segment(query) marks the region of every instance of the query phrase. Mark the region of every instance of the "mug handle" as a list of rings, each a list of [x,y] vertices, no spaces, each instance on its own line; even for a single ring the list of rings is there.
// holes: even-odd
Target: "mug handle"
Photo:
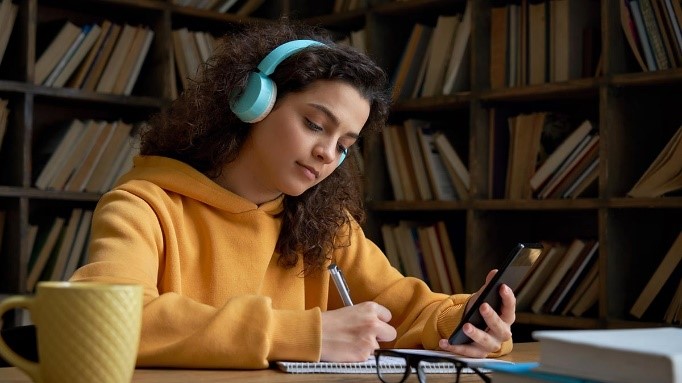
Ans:
[[[41,382],[40,374],[39,363],[30,361],[22,357],[10,348],[0,335],[0,354],[11,364],[22,370],[31,377],[34,382]],[[32,297],[18,296],[14,296],[6,299],[0,303],[0,317],[7,311],[16,308],[23,308],[27,310],[31,310],[34,300]]]

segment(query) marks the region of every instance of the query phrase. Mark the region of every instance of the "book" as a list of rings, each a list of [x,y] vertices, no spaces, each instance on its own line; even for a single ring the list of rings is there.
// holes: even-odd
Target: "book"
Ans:
[[[495,383],[522,383],[545,382],[570,383],[600,383],[593,380],[580,378],[566,375],[550,373],[551,372],[538,371],[539,363],[535,362],[522,362],[511,365],[496,364],[485,366],[493,372]]]
[[[129,143],[130,133],[134,125],[120,121],[116,121],[113,128],[114,132],[107,145],[97,162],[93,170],[91,175],[87,180],[84,190],[87,192],[100,192],[105,182],[108,172],[115,165],[116,160],[127,147]]]
[[[138,53],[131,72],[128,78],[127,83],[123,92],[124,95],[130,95],[136,83],[152,43],[154,36],[154,31],[148,28],[144,29],[145,34],[145,38],[141,49]]]
[[[531,310],[535,313],[540,313],[544,312],[543,308],[545,304],[551,296],[554,291],[559,285],[564,276],[568,273],[571,267],[587,244],[586,240],[575,238],[568,246],[565,252],[555,267],[550,271],[550,275],[533,301],[531,305]]]
[[[62,280],[65,269],[74,241],[81,218],[84,210],[80,208],[74,208],[72,211],[70,216],[63,229],[63,237],[55,255],[55,261],[50,272],[50,276],[45,279],[56,281]]]
[[[580,283],[570,300],[562,312],[562,315],[566,315],[569,313],[575,316],[581,316],[598,301],[599,273],[598,261],[592,264],[592,265],[590,270]]]
[[[100,131],[90,147],[79,162],[73,173],[62,189],[66,191],[83,191],[97,164],[108,147],[111,139],[115,131],[115,125],[104,121],[99,122],[100,127]]]
[[[583,69],[584,31],[588,28],[598,25],[599,5],[589,0],[552,0],[550,4],[550,21],[550,77],[550,81],[557,82],[580,78],[584,76]]]
[[[454,293],[463,293],[465,292],[461,276],[455,255],[447,230],[446,225],[444,221],[436,221],[436,227],[437,235],[446,265],[451,287]]]
[[[543,311],[553,314],[558,312],[566,306],[567,302],[567,296],[576,289],[579,281],[584,278],[590,266],[596,262],[598,253],[599,241],[593,240],[588,242],[579,256],[578,256],[562,279],[550,298],[543,307]]]
[[[521,283],[516,292],[516,306],[518,311],[528,311],[533,301],[545,285],[554,270],[561,260],[566,250],[566,245],[562,243],[552,243],[544,240],[542,243],[545,249],[542,253],[529,272],[526,280]]]
[[[32,249],[31,258],[29,262],[29,268],[28,275],[26,279],[26,290],[32,292],[36,284],[43,272],[50,258],[56,247],[63,227],[65,222],[65,218],[57,217],[47,226],[40,229],[35,240],[35,243]]]
[[[548,12],[549,2],[541,1],[529,2],[528,9],[528,84],[530,85],[546,83],[547,79],[547,41],[549,22],[546,17]]]
[[[90,227],[93,211],[91,210],[85,210],[81,215],[76,234],[64,269],[62,277],[64,280],[68,280],[79,266],[83,264],[87,253],[88,236],[90,232]]]
[[[95,90],[108,63],[114,48],[123,29],[122,25],[116,24],[112,24],[110,30],[102,44],[100,49],[97,54],[93,59],[91,67],[82,81],[82,89],[90,91],[94,91]]]
[[[408,140],[405,127],[401,125],[391,125],[388,133],[392,135],[391,142],[394,146],[394,151],[398,165],[398,170],[402,187],[405,194],[405,199],[409,201],[417,200],[421,199],[420,196],[419,188],[415,174],[418,170],[414,168],[413,164],[412,155],[408,146]]]
[[[85,38],[89,33],[91,26],[86,24],[80,31],[77,37],[71,44],[66,52],[57,63],[42,84],[46,86],[54,86],[55,81],[57,78],[63,71],[67,64],[72,58],[81,45]]]
[[[455,293],[449,273],[448,264],[446,261],[446,256],[439,238],[438,232],[437,223],[427,225],[424,229],[428,242],[436,264],[436,272],[441,285],[441,292],[450,295]],[[456,267],[454,271],[458,272]]]
[[[654,58],[652,46],[648,37],[638,0],[629,0],[629,5],[630,13],[633,19],[635,27],[644,56],[647,67],[650,71],[654,71],[658,69]]]
[[[450,294],[446,292],[446,287],[443,285],[450,286],[447,283],[447,279],[441,281],[441,277],[436,260],[436,254],[428,235],[427,229],[427,225],[418,225],[413,230],[416,235],[419,248],[419,252],[422,258],[424,266],[424,270],[431,290],[435,292]]]
[[[534,112],[536,113],[522,114],[509,118],[509,124],[510,136],[509,159],[506,178],[507,182],[506,189],[506,195],[508,199],[526,199],[530,198],[532,193],[529,181],[536,167],[536,162],[540,146],[541,136],[547,114],[544,112]]]
[[[612,329],[600,330],[546,330],[533,332],[533,337],[540,342],[540,354],[538,370],[605,382],[642,382],[675,383],[682,382],[682,328],[663,327],[659,328]]]
[[[433,195],[425,166],[424,159],[417,129],[418,121],[415,125],[413,120],[407,120],[397,129],[402,129],[405,135],[407,147],[413,170],[413,176],[416,181],[418,195],[420,200],[429,200],[433,199]]]
[[[129,79],[132,75],[137,62],[140,57],[144,58],[143,51],[147,42],[147,29],[142,27],[135,28],[135,33],[127,52],[121,64],[110,92],[114,94],[123,94],[127,86]]]
[[[3,144],[5,134],[7,130],[8,120],[10,111],[7,107],[9,101],[7,100],[0,99],[0,149],[2,149],[2,142]]]
[[[102,29],[99,25],[95,24],[83,28],[86,34],[83,40],[57,77],[52,85],[56,87],[63,87],[69,78],[71,78],[79,65],[89,53],[101,35]]]
[[[538,198],[543,199],[560,197],[563,192],[579,177],[581,173],[588,169],[591,164],[598,158],[599,152],[599,135],[590,135],[588,140],[583,147],[578,150],[573,152],[561,167],[547,183],[537,194]]]
[[[451,54],[449,58],[442,90],[442,94],[446,95],[467,90],[470,88],[469,77],[470,60],[469,53],[472,18],[471,14],[473,5],[466,1],[465,10],[459,23],[458,23],[454,38]]]
[[[56,148],[49,158],[45,165],[41,170],[35,182],[35,187],[42,190],[46,190],[54,178],[70,155],[73,148],[80,138],[85,128],[85,124],[80,120],[76,119],[71,122],[63,136],[61,138]]]
[[[48,185],[48,189],[57,190],[63,190],[69,179],[79,167],[82,163],[82,161],[94,147],[100,134],[105,128],[106,122],[100,121],[89,120],[86,124],[82,135],[76,141],[73,146],[69,148],[69,152],[64,160],[60,165],[55,174]]]
[[[395,268],[403,273],[404,273],[400,260],[398,252],[398,244],[396,239],[394,235],[394,226],[389,224],[382,224],[380,228],[384,245],[384,253],[388,259],[390,264]]]
[[[460,199],[468,199],[468,193],[470,186],[470,174],[460,157],[444,133],[439,131],[434,134],[434,143],[442,156],[447,169],[451,177],[452,183],[455,188]]]
[[[587,136],[593,128],[590,120],[586,120],[563,140],[559,145],[539,166],[535,171],[530,179],[530,187],[535,191],[539,189],[558,168],[585,136]]]
[[[630,314],[638,318],[642,317],[654,299],[663,287],[680,263],[682,263],[682,232],[680,232],[651,277],[630,309]]]
[[[431,184],[435,199],[440,200],[456,200],[457,198],[455,187],[446,168],[445,161],[434,141],[436,130],[432,128],[428,122],[422,121],[417,128],[418,135],[422,149],[422,153],[424,157],[424,161]]]
[[[397,69],[394,74],[392,81],[392,100],[395,101],[407,99],[411,96],[417,83],[421,64],[425,59],[433,28],[424,24],[416,23],[413,28],[410,36],[404,49]]]
[[[372,356],[363,362],[313,362],[279,361],[275,363],[280,370],[288,373],[309,374],[321,373],[334,374],[377,374],[377,365],[375,356]],[[438,358],[458,360],[463,362],[470,366],[478,368],[483,372],[490,372],[490,366],[501,364],[514,364],[512,362],[499,359],[485,358],[465,358],[443,351],[436,351],[416,349],[389,349],[392,351],[416,355],[421,355]],[[444,362],[425,362],[424,371],[427,373],[434,373],[451,374],[457,372],[452,363]],[[381,357],[382,361],[386,360],[388,364],[381,364],[380,367],[388,369],[402,373],[406,367],[406,362],[404,358],[396,357]],[[464,367],[461,372],[467,374],[475,373],[472,369]]]
[[[620,20],[622,28],[629,46],[637,62],[643,71],[648,71],[647,64],[644,62],[637,38],[637,34],[636,27],[627,2],[629,0],[619,0],[620,10]]]
[[[12,0],[3,0],[0,4],[0,63],[1,63],[11,35],[18,12],[19,5],[13,4]]]
[[[436,96],[442,94],[442,86],[450,57],[452,52],[454,40],[458,25],[461,21],[461,15],[439,15],[431,37],[431,47],[421,95],[423,97],[427,97]]]
[[[641,198],[652,197],[658,197],[670,192],[677,190],[682,189],[682,126],[677,129],[673,136],[631,189],[627,194],[628,196]]]
[[[137,32],[140,28],[127,24],[125,24],[117,40],[96,87],[96,92],[111,93],[113,89],[124,62],[130,51],[134,39]]]
[[[658,23],[656,19],[653,7],[650,0],[637,0],[638,2],[642,19],[647,36],[651,45],[653,55],[657,69],[661,70],[670,69],[670,63],[667,56]]]
[[[111,30],[112,22],[108,20],[104,20],[101,26],[98,26],[100,31],[96,40],[81,62],[78,66],[75,72],[67,82],[65,86],[73,88],[79,88],[82,86],[86,76],[90,70],[95,59],[100,52],[102,45],[106,39]]]
[[[58,33],[43,52],[41,54],[35,65],[34,84],[38,85],[42,84],[60,60],[66,53],[73,43],[78,37],[82,29],[70,21],[66,21]]]
[[[496,5],[491,8],[490,35],[490,85],[491,89],[496,89],[506,87],[506,68],[508,60],[507,48],[509,31],[508,30],[508,19],[509,7],[506,4],[502,5]]]

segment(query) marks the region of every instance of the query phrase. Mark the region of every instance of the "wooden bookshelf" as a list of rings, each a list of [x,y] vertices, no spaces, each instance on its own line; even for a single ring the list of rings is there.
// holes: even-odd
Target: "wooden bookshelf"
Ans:
[[[599,239],[599,300],[596,309],[580,318],[522,312],[517,317],[518,324],[542,327],[601,328],[659,325],[661,321],[645,315],[642,320],[631,318],[628,311],[682,227],[682,195],[636,199],[625,195],[682,122],[682,113],[678,108],[682,82],[682,68],[643,73],[629,50],[619,19],[619,0],[589,0],[598,12],[603,71],[599,75],[559,82],[490,89],[491,10],[497,3],[492,0],[472,0],[472,27],[470,39],[470,90],[452,95],[408,100],[394,104],[389,122],[400,123],[409,118],[433,120],[457,146],[471,175],[470,199],[450,201],[393,201],[381,140],[362,142],[366,176],[366,206],[371,214],[365,228],[368,236],[382,246],[380,225],[405,219],[429,222],[444,220],[467,292],[479,288],[488,270],[499,265],[516,241],[560,240],[566,242],[576,237]],[[466,0],[416,0],[404,1],[370,0],[368,8],[333,14],[333,3],[310,0],[276,0],[269,3],[249,18],[175,5],[169,0],[14,0],[20,9],[0,70],[0,98],[9,100],[10,122],[0,156],[4,168],[0,176],[0,209],[7,211],[4,238],[0,252],[0,294],[24,293],[28,259],[31,251],[26,240],[29,225],[47,215],[67,217],[73,207],[94,208],[99,194],[38,190],[32,186],[38,170],[34,166],[37,143],[53,124],[80,118],[139,121],[168,105],[177,82],[173,52],[172,31],[178,28],[222,34],[237,28],[241,23],[261,22],[284,15],[326,28],[341,37],[364,27],[368,52],[390,75],[397,68],[404,45],[415,22],[434,25],[439,15],[464,12]],[[522,113],[544,110],[562,112],[595,120],[601,138],[598,189],[590,198],[544,200],[488,198],[491,187],[489,180],[489,122],[492,112]],[[39,25],[54,19],[68,19],[80,24],[108,19],[121,23],[143,24],[156,32],[138,82],[129,97],[73,89],[36,86],[32,81],[38,46],[45,43]]]
[[[682,91],[682,68],[643,73],[631,52],[620,24],[619,0],[594,0],[589,3],[599,15],[597,26],[602,48],[602,70],[599,75],[541,84],[490,89],[491,9],[501,3],[491,0],[469,2],[473,6],[470,54],[470,90],[450,95],[405,100],[394,104],[390,119],[393,124],[412,118],[436,121],[451,139],[465,140],[466,163],[471,175],[470,199],[451,201],[394,201],[381,140],[364,142],[367,206],[370,216],[365,229],[368,236],[383,246],[380,225],[406,219],[417,221],[445,220],[466,289],[472,292],[481,285],[488,270],[500,265],[515,242],[549,240],[568,242],[574,238],[599,239],[599,298],[597,306],[581,317],[519,312],[516,321],[523,326],[570,328],[601,328],[654,326],[664,324],[662,319],[650,313],[637,320],[628,313],[630,308],[682,227],[682,194],[678,192],[661,198],[630,198],[625,195],[682,123],[682,115],[674,94]],[[489,122],[492,112],[522,113],[544,111],[568,113],[578,119],[592,119],[601,137],[598,186],[595,194],[575,199],[490,199],[489,164]],[[434,26],[439,15],[464,12],[466,0],[376,1],[362,12],[333,13],[319,5],[303,19],[310,23],[324,26],[340,34],[366,28],[369,52],[390,75],[397,69],[401,54],[414,24],[418,22]],[[663,308],[663,303],[654,301],[652,308],[657,314]]]

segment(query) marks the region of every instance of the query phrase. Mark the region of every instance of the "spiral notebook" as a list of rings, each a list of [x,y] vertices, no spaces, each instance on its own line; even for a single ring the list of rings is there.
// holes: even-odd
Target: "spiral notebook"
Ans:
[[[281,370],[288,373],[309,374],[321,373],[332,374],[376,374],[377,369],[376,360],[373,356],[363,362],[348,362],[344,363],[336,362],[306,362],[280,361],[276,362],[277,367]],[[459,360],[466,363],[470,366],[478,368],[482,372],[486,373],[491,371],[481,366],[492,363],[509,364],[514,364],[511,362],[497,359],[481,358],[467,358],[457,357],[447,352],[412,349],[394,349],[392,350],[408,353],[440,357]],[[452,364],[445,362],[425,363],[425,372],[430,373],[456,373],[456,370]],[[382,364],[382,369],[398,373],[402,373],[405,368],[405,360],[401,358],[392,358],[386,358],[386,364]],[[473,373],[474,371],[469,368],[465,368],[460,372],[465,373]]]

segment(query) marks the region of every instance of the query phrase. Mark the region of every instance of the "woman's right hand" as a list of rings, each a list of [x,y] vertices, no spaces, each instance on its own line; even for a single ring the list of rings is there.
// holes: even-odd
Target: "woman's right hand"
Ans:
[[[396,330],[388,323],[392,316],[388,309],[374,302],[365,302],[355,305],[329,311],[322,312],[321,319],[322,340],[321,345],[321,360],[335,362],[357,362],[367,360],[379,346],[379,342],[393,341],[397,335]]]

